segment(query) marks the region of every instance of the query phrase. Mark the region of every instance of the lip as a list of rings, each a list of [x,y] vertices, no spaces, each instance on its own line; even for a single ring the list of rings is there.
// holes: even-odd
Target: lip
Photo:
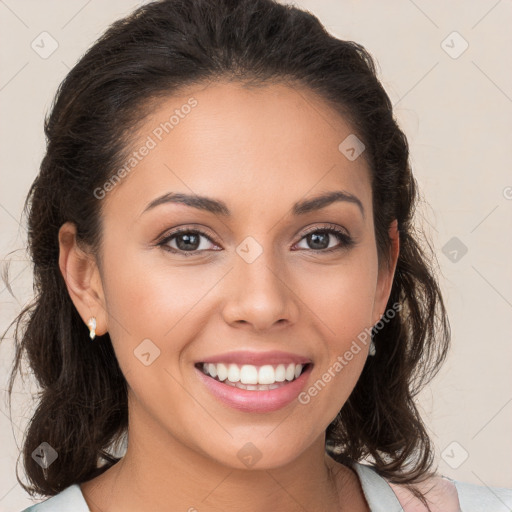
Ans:
[[[257,366],[277,364],[281,363],[286,364],[292,363],[305,365],[312,362],[311,358],[304,357],[296,354],[280,351],[255,352],[253,351],[234,351],[216,355],[196,362],[195,364],[200,363],[224,363],[241,365],[245,364],[249,364]]]
[[[205,385],[212,395],[222,403],[243,412],[263,413],[272,412],[281,409],[295,400],[304,388],[314,365],[309,364],[300,376],[296,379],[276,389],[262,391],[250,390],[245,390],[224,384],[205,374],[201,370],[196,367],[194,369],[197,373],[198,377]]]

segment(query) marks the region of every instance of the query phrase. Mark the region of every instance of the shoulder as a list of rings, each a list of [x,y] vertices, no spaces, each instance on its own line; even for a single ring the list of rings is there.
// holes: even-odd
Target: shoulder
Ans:
[[[428,502],[432,512],[459,512],[460,508],[457,489],[453,482],[441,476],[436,475],[412,486],[422,492]],[[399,484],[395,484],[388,482],[405,512],[426,512],[427,509],[408,487]]]
[[[436,475],[412,486],[422,492],[427,500],[432,512],[480,512],[484,511],[503,512],[509,512],[512,507],[512,489],[484,486],[457,481],[443,476]],[[388,482],[405,512],[426,512],[427,510],[418,498],[406,487]]]
[[[74,484],[61,491],[60,493],[25,509],[20,512],[69,512],[71,509],[74,512],[90,512],[79,485],[78,484]]]

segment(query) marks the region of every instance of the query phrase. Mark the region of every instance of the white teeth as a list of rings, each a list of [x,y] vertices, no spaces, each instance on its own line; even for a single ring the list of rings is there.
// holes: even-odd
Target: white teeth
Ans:
[[[257,386],[271,385],[285,381],[292,381],[301,375],[304,365],[291,363],[286,364],[256,366],[247,364],[240,366],[235,364],[211,363],[203,363],[202,367],[204,373],[223,382],[231,384],[240,383],[243,389],[261,389]]]
[[[254,391],[260,391],[276,389],[282,386],[282,384],[275,383],[273,384],[265,385],[261,384],[255,385],[246,385],[239,382],[235,383],[232,383],[227,380],[223,383],[236,388]]]
[[[227,379],[231,382],[238,382],[240,379],[240,370],[238,366],[234,364],[230,364],[228,368],[228,370]]]
[[[261,384],[271,384],[275,383],[275,373],[274,368],[270,365],[265,365],[261,367],[260,368],[258,372],[258,382]]]
[[[275,374],[275,378],[276,382],[282,382],[285,380],[286,376],[286,369],[284,364],[280,364],[276,367]]]
[[[212,377],[216,377],[217,375],[217,370],[215,365],[210,363],[209,365],[208,363],[208,372]]]
[[[240,382],[244,384],[258,384],[258,371],[256,367],[251,365],[242,365],[240,373]]]
[[[222,364],[213,365],[216,366],[217,373],[217,376],[220,381],[224,381],[227,379],[228,371],[226,366],[225,365],[221,363]],[[209,372],[204,372],[207,373]]]
[[[294,379],[295,375],[295,365],[293,364],[289,364],[286,369],[286,374],[285,372],[286,380],[291,381]]]

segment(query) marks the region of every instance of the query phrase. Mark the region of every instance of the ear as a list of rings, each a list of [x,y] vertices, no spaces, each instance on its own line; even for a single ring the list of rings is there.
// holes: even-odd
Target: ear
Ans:
[[[86,326],[89,318],[95,317],[97,322],[96,335],[100,336],[108,332],[108,316],[106,311],[104,294],[99,271],[95,258],[90,254],[86,253],[78,246],[76,236],[76,227],[74,223],[67,222],[61,226],[58,234],[59,244],[59,267],[65,281],[70,297]]]
[[[373,313],[374,317],[372,325],[375,325],[382,317],[384,315],[386,306],[390,295],[399,253],[399,232],[397,226],[397,218],[390,225],[388,232],[388,235],[391,241],[389,259],[389,263],[383,262],[379,265],[379,269],[374,306]]]

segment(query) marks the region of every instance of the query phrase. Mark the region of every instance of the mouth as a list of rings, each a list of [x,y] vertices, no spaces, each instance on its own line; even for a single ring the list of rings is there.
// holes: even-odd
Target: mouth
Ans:
[[[232,363],[212,363],[200,362],[195,364],[195,367],[208,377],[216,381],[225,385],[248,391],[268,391],[280,388],[290,383],[295,381],[312,367],[312,363],[300,364],[291,363],[267,364],[258,366],[250,364],[241,365]]]
[[[283,408],[293,403],[307,384],[314,363],[303,362],[299,364],[290,362],[284,363],[256,365],[215,362],[200,362],[195,364],[195,371],[199,381],[203,384],[208,393],[224,406],[246,413],[269,413]]]

